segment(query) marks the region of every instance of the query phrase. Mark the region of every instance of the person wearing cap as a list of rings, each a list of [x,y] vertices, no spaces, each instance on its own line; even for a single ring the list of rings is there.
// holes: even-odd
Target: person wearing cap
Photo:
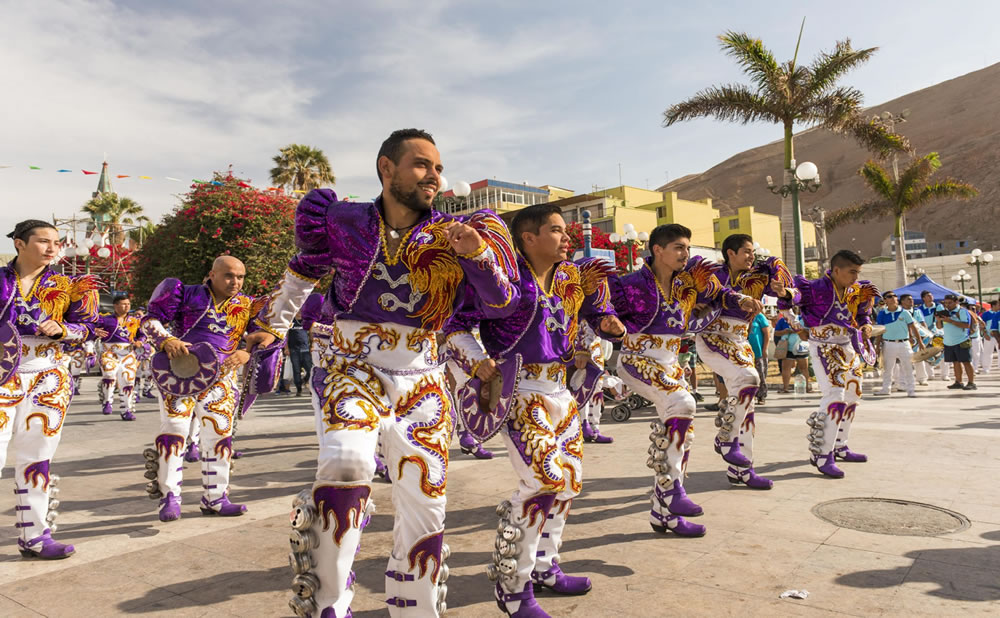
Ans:
[[[229,483],[233,446],[232,437],[239,395],[238,372],[252,357],[240,346],[246,332],[255,330],[250,321],[264,303],[241,293],[246,271],[242,262],[231,256],[221,256],[213,262],[206,284],[186,285],[176,278],[165,279],[153,290],[141,328],[155,349],[165,354],[171,361],[195,363],[198,369],[193,379],[205,379],[198,391],[185,395],[168,392],[158,378],[158,401],[160,412],[160,428],[155,440],[153,486],[148,491],[154,496],[160,496],[158,517],[163,523],[181,518],[181,488],[185,447],[193,416],[200,425],[200,444],[202,483],[201,511],[203,515],[239,516],[246,512],[246,506],[229,501]],[[157,359],[153,358],[154,377],[157,373]],[[182,380],[172,376],[174,382]]]
[[[452,430],[452,408],[437,343],[437,334],[467,299],[473,299],[487,317],[506,317],[516,306],[516,268],[510,238],[502,219],[488,210],[457,218],[432,208],[443,181],[441,157],[430,133],[416,129],[394,130],[376,155],[376,169],[383,190],[373,203],[341,201],[331,189],[316,189],[305,195],[294,213],[297,253],[289,263],[266,309],[254,320],[263,330],[247,338],[249,348],[280,341],[321,277],[333,273],[325,304],[329,309],[331,334],[325,355],[313,369],[313,403],[319,447],[315,482],[294,499],[292,524],[296,541],[291,558],[295,576],[290,607],[298,616],[348,616],[354,594],[352,565],[373,506],[371,492],[380,432],[396,509],[392,547],[385,573],[385,602],[391,616],[409,615],[436,616],[446,610],[447,548],[444,539],[448,453]]]
[[[888,291],[883,296],[886,306],[877,313],[876,320],[877,325],[884,326],[885,330],[880,339],[882,343],[883,371],[882,389],[873,394],[878,395],[889,395],[895,367],[898,360],[899,364],[898,381],[906,391],[909,397],[915,397],[914,370],[912,360],[912,345],[915,340],[920,349],[924,349],[924,344],[915,326],[915,320],[911,312],[901,307],[894,292]]]
[[[953,390],[977,390],[972,362],[970,328],[973,321],[970,312],[959,305],[959,298],[956,294],[950,293],[945,295],[943,302],[943,309],[935,314],[937,327],[943,331],[944,347],[944,362],[952,364],[955,375],[955,382],[946,388]],[[967,383],[963,385],[962,381],[963,369],[967,378]]]
[[[564,574],[559,564],[559,553],[572,502],[583,487],[583,442],[577,401],[567,387],[567,365],[575,360],[577,334],[584,319],[603,338],[619,339],[625,332],[609,299],[607,277],[614,267],[594,257],[577,263],[567,261],[569,239],[559,206],[539,203],[519,210],[511,223],[511,232],[518,251],[519,300],[515,313],[503,319],[484,319],[471,301],[446,327],[447,343],[465,372],[487,385],[499,374],[504,382],[516,380],[517,388],[511,395],[509,413],[499,430],[519,482],[511,498],[498,505],[499,524],[492,565],[487,567],[488,576],[495,582],[495,598],[502,611],[511,616],[547,617],[534,598],[535,587],[564,595],[583,595],[591,589],[590,578]],[[478,324],[482,346],[473,336],[470,328]]]
[[[135,383],[139,362],[136,355],[137,346],[141,345],[145,336],[139,330],[140,318],[129,314],[131,302],[127,294],[115,297],[112,314],[103,314],[99,317],[96,332],[100,336],[102,352],[99,360],[102,372],[103,414],[110,415],[113,411],[114,394],[117,388],[120,395],[122,404],[121,419],[127,421],[134,421]]]
[[[809,436],[810,463],[821,473],[832,478],[841,478],[845,475],[835,462],[866,462],[868,457],[849,448],[848,441],[857,406],[862,396],[863,367],[862,354],[871,362],[875,360],[870,340],[872,308],[880,294],[872,282],[858,279],[865,260],[851,250],[841,250],[830,259],[831,269],[822,277],[813,281],[797,274],[791,289],[772,281],[772,288],[779,298],[779,309],[785,310],[796,304],[801,308],[801,320],[809,330],[809,345],[812,364],[822,394],[818,409],[806,420],[811,429]]]
[[[761,386],[752,345],[749,340],[750,324],[756,314],[737,306],[723,306],[718,317],[696,336],[697,352],[702,361],[719,376],[729,396],[722,400],[716,419],[716,425],[719,429],[714,442],[715,449],[727,464],[727,478],[730,483],[763,490],[771,489],[773,481],[756,474],[753,466],[755,423],[754,408]],[[711,265],[720,283],[738,293],[760,300],[766,295],[774,296],[769,285],[772,280],[779,280],[785,287],[792,284],[792,275],[782,260],[776,257],[756,259],[753,237],[745,234],[732,234],[722,242],[723,263]]]
[[[940,330],[936,323],[936,313],[944,309],[943,305],[936,302],[932,292],[924,289],[921,293],[921,304],[916,306],[914,312],[914,317],[920,319],[929,331],[936,335],[941,335]],[[918,385],[926,385],[933,376],[935,366],[927,360],[917,364],[915,371]],[[941,372],[940,379],[945,382],[948,378],[948,363],[942,362],[938,364]]]
[[[16,258],[0,269],[0,396],[0,470],[6,462],[8,447],[12,445],[15,526],[19,551],[24,558],[61,559],[74,554],[74,547],[54,540],[59,477],[51,473],[51,463],[60,441],[73,388],[64,346],[83,342],[92,337],[98,309],[97,279],[91,276],[68,277],[55,272],[50,265],[59,260],[60,238],[58,231],[52,224],[37,220],[19,222],[8,238],[13,238]]]

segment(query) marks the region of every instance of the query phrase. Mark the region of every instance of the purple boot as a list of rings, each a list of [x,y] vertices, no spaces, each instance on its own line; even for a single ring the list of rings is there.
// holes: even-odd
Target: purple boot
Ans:
[[[728,442],[723,442],[716,436],[714,450],[721,455],[725,462],[737,467],[749,467],[753,463],[740,451],[739,437],[734,437],[732,441]]]
[[[179,498],[173,495],[172,492],[168,492],[164,498],[160,499],[159,520],[163,522],[175,521],[181,517],[181,506]]]
[[[111,415],[113,412],[113,407],[112,403],[108,402],[104,402],[102,413],[105,415]]]
[[[601,444],[609,444],[614,442],[614,439],[612,437],[601,434],[599,428],[592,428],[593,436],[593,442]]]
[[[242,515],[248,510],[245,505],[231,503],[228,499],[228,496],[224,494],[221,498],[210,502],[203,497],[201,501],[201,512],[205,515],[217,515],[225,517],[233,517]]]
[[[727,478],[729,482],[734,485],[745,484],[748,488],[763,490],[770,490],[773,486],[773,482],[769,479],[757,475],[752,467],[743,469],[739,469],[729,466],[727,472]]]
[[[582,423],[582,432],[583,438],[585,442],[594,442],[595,438],[595,432],[588,421],[584,420]]]
[[[197,444],[192,441],[188,446],[185,452],[183,457],[185,461],[189,463],[193,463],[199,461],[200,457],[200,452],[199,448]]]
[[[391,482],[388,472],[388,468],[382,458],[377,454],[374,455],[375,467],[375,475],[383,479],[388,482]]]
[[[850,463],[862,463],[867,462],[868,459],[866,455],[853,452],[846,445],[834,449],[835,460],[838,460]]]
[[[835,463],[835,456],[833,451],[826,455],[813,455],[810,459],[810,463],[816,467],[824,475],[834,478],[842,478],[845,476],[844,472],[837,467]]]
[[[479,459],[492,459],[494,455],[492,452],[484,448],[481,443],[476,440],[468,431],[462,430],[459,433],[459,443],[461,451],[466,454],[470,454]]]
[[[79,381],[74,381],[73,391],[73,395],[80,395],[80,385]]]
[[[706,530],[705,526],[688,522],[679,516],[673,515],[662,515],[653,508],[650,512],[650,524],[653,530],[659,533],[664,534],[670,532],[682,537],[700,537],[706,535]]]
[[[534,593],[547,589],[560,595],[577,596],[585,594],[592,589],[592,584],[589,578],[581,576],[568,576],[563,573],[557,562],[553,560],[552,568],[542,573],[532,570],[531,577],[534,587]],[[552,583],[547,582],[552,579]]]
[[[72,545],[67,545],[57,542],[51,538],[51,531],[47,527],[41,535],[29,541],[18,540],[19,550],[23,558],[36,558],[44,560],[53,560],[64,559],[74,554],[75,550]]]
[[[150,391],[152,390],[147,390],[142,393],[142,397],[146,399],[156,399],[156,396]]]
[[[656,499],[674,515],[680,515],[689,517],[703,515],[703,509],[688,497],[683,486],[675,481],[674,486],[671,490],[665,491],[656,486],[654,490]]]
[[[534,591],[532,582],[528,581],[525,585],[523,591],[518,593],[506,593],[499,583],[496,584],[495,593],[496,602],[501,611],[505,614],[514,618],[551,618],[550,615],[543,611],[534,598]],[[520,601],[518,609],[512,613],[507,607],[508,602]]]
[[[131,410],[127,409],[121,413],[122,420],[127,421],[133,421],[137,419]]]

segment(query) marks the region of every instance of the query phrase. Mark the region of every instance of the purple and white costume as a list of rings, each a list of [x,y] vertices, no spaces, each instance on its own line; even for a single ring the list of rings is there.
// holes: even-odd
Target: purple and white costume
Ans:
[[[836,478],[844,477],[844,473],[836,465],[835,461],[860,462],[868,460],[864,455],[850,451],[848,444],[849,433],[862,392],[862,360],[856,348],[859,340],[858,329],[871,323],[872,308],[880,293],[870,281],[857,281],[839,296],[829,272],[824,277],[814,280],[795,275],[790,299],[779,299],[779,309],[789,309],[793,304],[801,308],[800,320],[809,331],[809,344],[811,361],[822,395],[818,410],[808,417],[807,424],[811,427],[809,438],[810,462],[824,474]]]
[[[715,439],[715,449],[729,465],[727,475],[730,483],[747,485],[756,489],[771,489],[772,481],[756,475],[753,467],[755,422],[754,409],[760,379],[756,371],[754,355],[748,339],[750,320],[754,317],[736,305],[726,305],[721,308],[721,314],[695,337],[698,357],[723,380],[730,395],[720,408],[716,420],[719,431]],[[711,265],[721,284],[760,301],[765,294],[774,296],[770,286],[771,280],[777,280],[786,286],[792,285],[792,276],[780,258],[770,257],[755,263],[750,270],[734,275],[724,263]]]
[[[204,514],[238,515],[246,510],[244,506],[230,503],[228,494],[233,448],[232,439],[238,396],[238,369],[221,372],[203,391],[183,396],[164,392],[161,388],[157,389],[161,426],[155,441],[155,466],[146,466],[156,476],[152,494],[163,493],[160,503],[160,521],[179,519],[185,442],[191,428],[192,416],[200,425],[200,449],[203,485],[201,509]],[[220,363],[238,350],[244,334],[254,330],[249,323],[262,304],[243,294],[236,294],[217,305],[208,284],[184,285],[179,279],[167,278],[159,284],[150,298],[147,315],[142,319],[142,329],[155,349],[162,350],[164,343],[175,338],[190,344],[203,343],[212,347]]]
[[[726,306],[737,305],[743,297],[722,286],[709,264],[697,257],[691,259],[683,270],[675,273],[670,288],[662,288],[648,263],[637,271],[612,281],[613,303],[628,332],[623,342],[619,359],[619,376],[632,391],[654,403],[660,420],[651,423],[649,458],[646,463],[655,473],[650,524],[658,532],[670,531],[682,536],[702,536],[705,532],[705,527],[685,521],[682,516],[700,515],[703,509],[687,497],[683,484],[690,447],[694,433],[692,425],[696,403],[686,386],[683,369],[678,362],[678,353],[695,303],[720,303]]]
[[[589,578],[564,576],[558,565],[560,544],[573,499],[582,489],[582,436],[577,403],[565,384],[567,364],[573,360],[580,317],[598,329],[602,318],[615,315],[601,263],[596,259],[579,266],[568,261],[556,265],[551,286],[547,293],[524,258],[519,258],[520,296],[515,312],[505,319],[490,319],[469,305],[448,327],[452,356],[468,375],[475,375],[479,364],[490,358],[502,363],[520,360],[521,368],[513,403],[500,432],[520,483],[512,496],[497,508],[500,521],[492,564],[488,569],[489,578],[496,581],[495,596],[501,609],[511,615],[523,616],[541,615],[534,598],[534,585],[545,586],[566,594],[582,594],[591,588]],[[478,323],[482,347],[473,335],[470,328]]]
[[[381,430],[397,513],[393,547],[386,571],[386,601],[391,615],[437,615],[445,610],[448,546],[443,542],[448,451],[452,429],[450,402],[437,346],[437,333],[464,302],[471,299],[488,317],[503,317],[511,312],[516,291],[509,280],[516,277],[510,238],[502,221],[491,212],[478,212],[466,220],[485,240],[472,255],[456,255],[446,238],[446,226],[456,218],[430,210],[403,238],[394,255],[387,255],[388,229],[383,222],[381,198],[372,203],[339,202],[332,190],[318,188],[301,200],[296,213],[296,242],[298,250],[257,322],[281,338],[320,277],[335,272],[323,311],[333,319],[323,326],[330,338],[314,366],[310,385],[320,449],[315,484],[294,500],[292,565],[296,574],[291,607],[300,616],[347,616],[353,596],[353,562],[364,529],[374,509],[371,492],[376,444]]]
[[[56,543],[50,536],[56,529],[58,477],[50,474],[50,462],[56,451],[72,394],[72,384],[64,345],[81,343],[93,334],[91,328],[97,318],[98,299],[95,279],[88,277],[69,278],[46,268],[38,277],[29,292],[23,296],[18,284],[18,276],[13,262],[0,269],[0,330],[3,341],[0,351],[0,375],[9,376],[0,387],[0,469],[5,464],[8,444],[14,442],[14,483],[16,527],[19,533],[18,544],[22,555],[46,558],[65,558],[73,553],[73,547]],[[64,327],[61,337],[53,338],[39,334],[38,325],[47,320],[58,322]]]
[[[136,343],[144,340],[144,335],[139,331],[140,321],[136,316],[127,315],[119,317],[114,314],[101,314],[98,319],[97,327],[108,332],[108,336],[102,339],[102,350],[100,362],[102,372],[103,414],[111,414],[113,410],[114,394],[117,386],[123,404],[121,415],[124,420],[134,420],[135,384],[138,362],[135,351]]]

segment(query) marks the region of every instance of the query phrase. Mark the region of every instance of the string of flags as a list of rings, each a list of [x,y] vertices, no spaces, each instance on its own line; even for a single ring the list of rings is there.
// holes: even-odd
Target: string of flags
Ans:
[[[118,180],[132,178],[143,180],[154,180],[154,177],[146,175],[135,176],[126,174],[118,174],[113,176]],[[219,186],[225,184],[219,181],[210,181],[198,179],[192,179],[191,184],[207,184]],[[95,175],[101,172],[82,169],[78,171],[85,175]],[[268,187],[261,190],[267,191],[280,192],[285,190],[280,187]],[[184,182],[179,178],[168,176],[163,176],[165,180],[173,182]],[[55,173],[73,173],[75,170],[67,169],[56,169]],[[35,171],[45,171],[39,166],[29,165],[27,169]],[[253,186],[245,182],[241,181],[237,184],[244,188],[253,188]],[[14,168],[14,165],[4,164],[0,164],[0,169],[5,169]],[[309,191],[296,189],[290,193],[299,194],[304,194]],[[359,196],[353,195],[347,195],[346,198],[351,199],[355,199]]]

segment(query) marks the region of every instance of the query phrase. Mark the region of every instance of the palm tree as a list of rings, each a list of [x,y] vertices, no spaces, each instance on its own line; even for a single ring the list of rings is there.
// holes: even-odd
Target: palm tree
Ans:
[[[109,231],[109,239],[112,245],[121,245],[124,241],[123,225],[132,225],[141,220],[149,221],[146,217],[142,216],[143,207],[133,199],[126,197],[120,197],[115,193],[101,193],[82,206],[82,211],[90,214],[99,230],[103,224]]]
[[[753,122],[767,122],[781,125],[784,130],[784,184],[789,185],[793,179],[792,162],[794,158],[793,131],[796,124],[817,125],[827,130],[850,135],[864,147],[883,157],[894,151],[906,151],[909,147],[906,138],[892,133],[862,115],[863,93],[852,87],[837,86],[838,80],[854,68],[868,61],[879,48],[855,50],[848,39],[836,43],[833,52],[822,52],[809,66],[797,65],[797,55],[802,33],[801,29],[793,60],[779,64],[761,40],[744,33],[729,31],[719,37],[723,51],[737,62],[750,80],[750,84],[731,84],[708,87],[687,100],[671,106],[664,113],[663,127],[668,127],[678,122],[704,117],[747,124]],[[802,268],[800,221],[796,200],[783,196],[781,222],[783,230],[796,230],[793,237],[784,236],[783,251],[786,260],[801,274]]]
[[[942,166],[937,152],[932,153],[916,158],[900,173],[898,181],[893,180],[893,175],[874,161],[870,160],[858,171],[864,181],[874,194],[873,198],[844,208],[826,217],[826,228],[832,229],[849,222],[866,222],[870,220],[893,216],[895,220],[897,286],[905,286],[905,242],[902,231],[902,222],[905,214],[933,201],[945,199],[970,199],[978,194],[976,188],[964,181],[948,178],[931,184],[930,177]]]
[[[128,232],[128,237],[131,242],[133,247],[140,247],[155,231],[157,226],[147,217],[142,215],[135,218],[136,227]]]
[[[270,170],[271,182],[276,186],[286,186],[293,190],[306,191],[326,185],[334,185],[336,180],[329,161],[322,150],[299,144],[292,144],[280,149],[279,154],[272,158],[276,166]]]

